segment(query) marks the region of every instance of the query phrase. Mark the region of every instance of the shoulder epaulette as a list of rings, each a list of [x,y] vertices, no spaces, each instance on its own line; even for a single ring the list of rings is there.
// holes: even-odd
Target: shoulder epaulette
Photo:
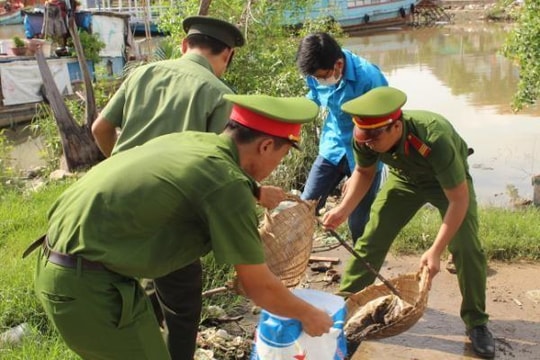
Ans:
[[[411,133],[410,132],[407,136],[407,143],[417,150],[420,155],[425,158],[430,154],[431,150],[432,149],[428,146],[421,140],[418,137]]]

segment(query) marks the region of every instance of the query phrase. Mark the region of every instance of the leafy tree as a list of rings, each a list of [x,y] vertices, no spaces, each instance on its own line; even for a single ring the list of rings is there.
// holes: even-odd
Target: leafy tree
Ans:
[[[86,60],[98,65],[101,60],[99,55],[100,51],[104,49],[107,45],[99,38],[99,34],[95,33],[91,34],[85,30],[81,29],[77,30],[81,44]],[[72,36],[67,41],[67,45],[70,49],[74,49],[74,45]],[[75,50],[71,50],[71,56],[77,56]]]
[[[528,0],[523,2],[520,9],[517,21],[516,26],[510,34],[503,48],[503,52],[506,57],[516,62],[519,67],[520,78],[517,91],[513,100],[513,108],[517,111],[521,110],[526,104],[534,104],[540,96],[540,44],[538,41],[538,35],[540,32],[540,18],[538,15],[540,11],[540,2],[535,0]]]

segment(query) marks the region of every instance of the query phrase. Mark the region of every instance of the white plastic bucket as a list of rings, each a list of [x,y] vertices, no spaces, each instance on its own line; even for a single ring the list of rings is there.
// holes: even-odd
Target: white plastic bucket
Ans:
[[[254,345],[251,355],[251,360],[289,360],[293,359],[314,360],[341,360],[346,358],[346,344],[343,329],[346,313],[345,303],[343,298],[332,294],[316,290],[306,289],[294,289],[292,293],[318,308],[327,312],[334,319],[334,324],[330,332],[319,337],[311,337],[302,331],[301,323],[297,320],[274,315],[264,310],[261,313],[255,336]]]

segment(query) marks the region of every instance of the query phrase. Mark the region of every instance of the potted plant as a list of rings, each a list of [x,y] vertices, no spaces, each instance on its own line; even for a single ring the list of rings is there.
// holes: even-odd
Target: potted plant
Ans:
[[[18,36],[14,36],[13,38],[12,36],[13,46],[11,49],[14,55],[18,56],[22,56],[26,54],[27,48],[25,41]]]
[[[105,48],[106,44],[102,41],[97,33],[91,34],[84,30],[78,30],[78,33],[80,41],[86,60],[98,64],[101,59],[99,54],[101,50]],[[73,43],[73,39],[70,37],[67,42],[68,47],[71,56],[77,56],[76,52],[75,47]]]

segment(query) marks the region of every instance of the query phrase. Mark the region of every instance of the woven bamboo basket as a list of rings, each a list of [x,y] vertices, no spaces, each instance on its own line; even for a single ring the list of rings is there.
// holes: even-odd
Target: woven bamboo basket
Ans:
[[[389,324],[367,333],[363,338],[366,340],[381,339],[397,335],[407,330],[415,324],[422,316],[427,306],[429,287],[428,270],[425,266],[421,272],[404,274],[392,279],[387,280],[400,292],[401,298],[413,306],[411,310],[399,317]],[[393,294],[389,288],[383,284],[376,284],[367,287],[361,291],[349,297],[346,302],[348,320],[360,307],[377,298]]]
[[[282,282],[287,287],[293,287],[297,285],[304,275],[308,263],[312,248],[313,239],[316,223],[315,209],[316,205],[316,201],[303,201],[295,197],[290,200],[293,203],[281,210],[271,212],[267,211],[259,231],[265,254],[266,262],[269,268]]]
[[[277,276],[286,287],[293,287],[299,284],[306,270],[311,252],[316,222],[315,210],[317,201],[305,201],[291,195],[285,203],[280,204],[276,210],[265,212],[259,231],[264,250],[266,263],[271,271]],[[235,275],[231,286],[235,292],[241,295],[246,295]]]

